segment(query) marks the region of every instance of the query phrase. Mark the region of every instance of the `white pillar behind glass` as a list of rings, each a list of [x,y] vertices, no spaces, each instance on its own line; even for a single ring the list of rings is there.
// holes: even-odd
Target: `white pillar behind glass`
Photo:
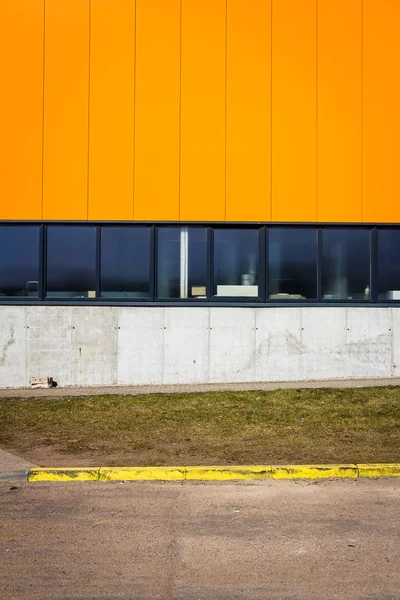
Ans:
[[[188,298],[188,228],[182,226],[180,236],[180,298]]]

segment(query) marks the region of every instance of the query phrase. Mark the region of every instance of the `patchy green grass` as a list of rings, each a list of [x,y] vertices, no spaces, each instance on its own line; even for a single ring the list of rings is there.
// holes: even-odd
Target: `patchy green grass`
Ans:
[[[267,463],[400,462],[400,387],[381,388],[331,389],[290,389],[265,392],[230,392],[129,396],[109,396],[46,400],[0,400],[0,445],[6,449],[11,449],[40,464],[55,466],[86,464],[113,465],[242,464]]]

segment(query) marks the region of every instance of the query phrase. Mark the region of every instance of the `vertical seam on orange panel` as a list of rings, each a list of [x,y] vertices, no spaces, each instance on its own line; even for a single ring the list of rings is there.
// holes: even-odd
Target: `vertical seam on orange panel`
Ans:
[[[88,127],[87,140],[88,144],[87,153],[87,191],[86,214],[86,220],[90,219],[89,218],[89,179],[90,173],[89,169],[90,153],[90,106],[91,74],[91,30],[92,8],[92,0],[89,0],[89,21],[88,44]]]
[[[43,0],[43,62],[42,85],[42,178],[41,201],[41,220],[44,216],[44,134],[45,112],[44,108],[45,98],[45,46],[46,18],[46,0]]]
[[[182,135],[182,6],[183,0],[180,0],[180,16],[179,37],[180,35],[179,46],[179,135],[178,158],[178,219],[181,220],[181,147],[182,143],[181,139]]]
[[[134,0],[134,46],[133,67],[134,71],[133,76],[133,87],[134,85],[133,94],[133,167],[132,176],[133,180],[132,195],[132,220],[135,220],[135,182],[136,168],[135,170],[136,162],[136,64],[137,42],[137,2],[138,1]]]
[[[363,0],[361,0],[361,91],[360,89],[361,97],[361,109],[360,113],[361,121],[361,187],[361,222],[364,222],[364,183],[363,179],[364,171],[364,4]]]
[[[315,195],[315,218],[318,223],[318,199],[319,201],[318,192],[318,185],[319,181],[318,176],[318,168],[319,164],[318,157],[318,130],[319,132],[318,123],[318,119],[319,115],[318,108],[318,86],[319,82],[318,71],[319,66],[318,55],[319,47],[318,40],[319,42],[318,34],[319,26],[318,28],[319,13],[318,9],[319,7],[318,0],[316,0],[316,166]]]
[[[227,213],[227,84],[228,70],[227,66],[228,58],[228,0],[226,0],[225,3],[225,125],[224,138],[225,142],[224,153],[224,214],[224,221],[226,221]]]
[[[270,221],[274,220],[273,219],[273,204],[272,200],[273,184],[273,170],[272,172],[273,164],[273,141],[272,137],[273,125],[273,97],[272,93],[273,83],[273,21],[273,0],[271,0],[270,19],[270,61]]]

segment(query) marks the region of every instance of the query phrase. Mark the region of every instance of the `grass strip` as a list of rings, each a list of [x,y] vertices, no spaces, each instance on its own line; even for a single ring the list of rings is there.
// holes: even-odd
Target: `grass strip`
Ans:
[[[119,465],[203,465],[361,463],[400,462],[400,387],[380,388],[328,389],[291,389],[270,391],[218,392],[184,394],[129,396],[112,395],[64,399],[26,401],[22,399],[0,399],[0,446],[11,449],[36,462],[57,466],[57,461],[73,465],[88,464],[88,459],[93,459],[96,464]]]

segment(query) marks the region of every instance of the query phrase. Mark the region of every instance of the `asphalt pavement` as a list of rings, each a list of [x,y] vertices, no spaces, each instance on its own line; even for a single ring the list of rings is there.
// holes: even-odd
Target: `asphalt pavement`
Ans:
[[[103,600],[110,599],[149,600],[240,600],[244,599],[267,600],[398,600],[400,596],[400,481],[396,479],[372,480],[304,481],[268,481],[244,483],[102,483],[34,484],[0,483],[0,596],[2,600]]]

